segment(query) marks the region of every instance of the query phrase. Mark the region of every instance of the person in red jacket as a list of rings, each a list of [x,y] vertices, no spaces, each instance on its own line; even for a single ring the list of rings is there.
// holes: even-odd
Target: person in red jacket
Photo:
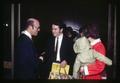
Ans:
[[[82,77],[81,78],[81,79],[88,80],[102,80],[102,76],[101,76],[105,69],[105,63],[102,62],[96,59],[95,63],[90,64],[86,65],[81,69],[80,70],[81,73],[83,73]],[[90,42],[92,48],[96,50],[96,51],[100,53],[104,56],[106,56],[106,51],[105,47],[102,42],[99,36],[98,29],[97,31],[98,27],[97,27],[93,24],[88,24],[90,25],[87,25],[83,28],[87,29],[85,31],[87,32],[84,33]]]

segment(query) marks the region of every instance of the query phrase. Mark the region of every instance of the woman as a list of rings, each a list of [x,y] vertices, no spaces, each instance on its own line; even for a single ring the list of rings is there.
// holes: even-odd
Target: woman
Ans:
[[[84,66],[82,70],[80,68],[80,72],[83,73],[84,73],[82,77],[82,79],[89,80],[101,80],[102,78],[102,76],[101,76],[105,68],[105,63],[102,62],[96,59],[95,63],[94,63]],[[104,56],[106,56],[106,51],[105,47],[102,42],[99,36],[99,34],[97,28],[94,24],[90,24],[86,26],[85,25],[86,31],[86,33],[85,34],[88,39],[90,42],[92,49],[93,49],[100,53]]]

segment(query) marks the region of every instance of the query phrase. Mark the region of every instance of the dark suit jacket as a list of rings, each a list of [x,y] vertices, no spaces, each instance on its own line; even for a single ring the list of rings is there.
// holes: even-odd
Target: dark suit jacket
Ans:
[[[15,79],[35,79],[37,78],[38,70],[38,59],[37,55],[36,50],[31,39],[24,34],[22,34],[18,39],[18,40],[15,51],[14,64],[14,69]]]
[[[73,45],[72,40],[68,39],[67,37],[63,36],[63,38],[60,50],[60,57],[61,61],[66,60],[67,62],[70,66],[70,74],[72,74],[72,71],[75,57],[73,49]],[[46,59],[47,63],[47,66],[49,70],[47,71],[50,72],[52,63],[53,62],[55,61],[56,57],[54,54],[54,48],[55,38],[53,37],[51,37],[48,42],[47,51],[47,61]]]

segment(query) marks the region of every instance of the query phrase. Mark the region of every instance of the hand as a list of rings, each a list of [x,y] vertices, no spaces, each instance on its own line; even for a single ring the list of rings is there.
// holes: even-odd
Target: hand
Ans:
[[[42,56],[46,54],[46,52],[44,50],[41,54]]]
[[[80,67],[80,73],[84,72],[84,68],[82,67]]]
[[[80,66],[80,70],[79,73],[80,77],[84,76],[84,66],[82,66],[81,68]]]
[[[85,65],[83,66],[84,72],[81,74],[85,75],[89,75],[88,69],[87,65]]]
[[[39,59],[43,61],[43,56],[40,56]]]
[[[63,60],[60,65],[60,66],[64,68],[67,64],[68,63],[64,60]]]

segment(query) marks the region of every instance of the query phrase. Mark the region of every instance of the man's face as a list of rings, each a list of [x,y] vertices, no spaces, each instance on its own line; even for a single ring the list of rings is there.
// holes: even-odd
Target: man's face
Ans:
[[[32,34],[33,36],[37,36],[39,31],[40,31],[40,23],[37,21],[35,21],[33,27]]]
[[[62,33],[63,29],[60,29],[58,25],[52,24],[52,33],[54,37],[57,37]]]

